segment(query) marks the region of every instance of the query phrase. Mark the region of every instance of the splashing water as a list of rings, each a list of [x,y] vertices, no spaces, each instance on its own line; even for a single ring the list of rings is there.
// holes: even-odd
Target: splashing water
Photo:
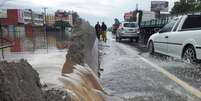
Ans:
[[[84,65],[86,66],[75,65],[73,71],[73,72],[68,74],[64,73],[63,74],[59,79],[64,85],[64,87],[72,92],[73,98],[74,96],[76,100],[74,101],[105,101],[105,96],[106,94],[103,89],[97,77],[93,71],[88,67],[90,66]]]

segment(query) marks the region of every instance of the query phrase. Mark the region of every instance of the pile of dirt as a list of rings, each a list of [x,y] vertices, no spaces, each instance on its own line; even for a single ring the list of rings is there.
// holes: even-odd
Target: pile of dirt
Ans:
[[[45,93],[44,91],[44,96],[46,100],[44,101],[79,101],[72,95],[71,94],[71,93],[66,90],[64,89],[66,88],[54,88],[45,90],[44,89]]]
[[[7,61],[0,62],[0,101],[72,101],[69,93],[63,89],[64,90],[52,89],[48,89],[42,90],[44,89],[40,82],[39,74],[36,72],[28,62],[24,60],[20,60],[19,62],[5,62]]]

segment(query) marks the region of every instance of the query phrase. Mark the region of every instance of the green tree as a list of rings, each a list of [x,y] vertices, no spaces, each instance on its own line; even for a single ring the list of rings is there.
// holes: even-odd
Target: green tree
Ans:
[[[54,25],[56,27],[60,28],[61,34],[61,39],[65,39],[65,29],[68,27],[72,27],[69,23],[61,20],[62,21],[56,21]]]
[[[61,30],[65,30],[66,27],[72,27],[69,23],[61,20],[62,21],[56,21],[54,25],[55,27],[59,27]]]
[[[197,0],[197,4],[196,9],[199,13],[201,10],[201,0]]]
[[[175,2],[175,4],[171,11],[171,14],[182,14],[193,13],[201,10],[201,0],[181,0],[177,2]]]

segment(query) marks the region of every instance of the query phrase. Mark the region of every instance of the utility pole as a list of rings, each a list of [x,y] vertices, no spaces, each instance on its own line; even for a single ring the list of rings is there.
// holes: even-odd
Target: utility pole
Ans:
[[[3,36],[1,24],[1,19],[0,21],[0,37],[1,43],[0,41],[1,44],[0,45],[3,45]],[[4,58],[4,51],[2,47],[1,52],[3,60]],[[0,15],[2,13],[0,10]]]
[[[32,50],[34,54],[36,47],[36,36],[33,29],[34,27],[34,18],[33,14],[34,14],[32,10],[33,9],[26,9],[30,12],[31,16],[31,25],[32,29],[31,27],[31,32],[33,36],[32,35],[33,46],[33,50]]]
[[[138,2],[136,5],[136,11],[140,10],[138,8]]]
[[[44,23],[44,28],[45,38],[44,39],[46,40],[46,44],[47,52],[48,54],[48,35],[46,29],[47,28],[46,23],[46,11],[48,8],[47,7],[43,7],[44,13],[44,20],[43,25]]]

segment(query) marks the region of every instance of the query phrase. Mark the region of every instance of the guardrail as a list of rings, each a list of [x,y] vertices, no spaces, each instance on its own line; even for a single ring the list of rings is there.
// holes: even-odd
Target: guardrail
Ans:
[[[13,45],[13,42],[5,38],[0,38],[0,47],[2,55],[3,60],[4,58],[4,49],[10,47],[14,46]]]

